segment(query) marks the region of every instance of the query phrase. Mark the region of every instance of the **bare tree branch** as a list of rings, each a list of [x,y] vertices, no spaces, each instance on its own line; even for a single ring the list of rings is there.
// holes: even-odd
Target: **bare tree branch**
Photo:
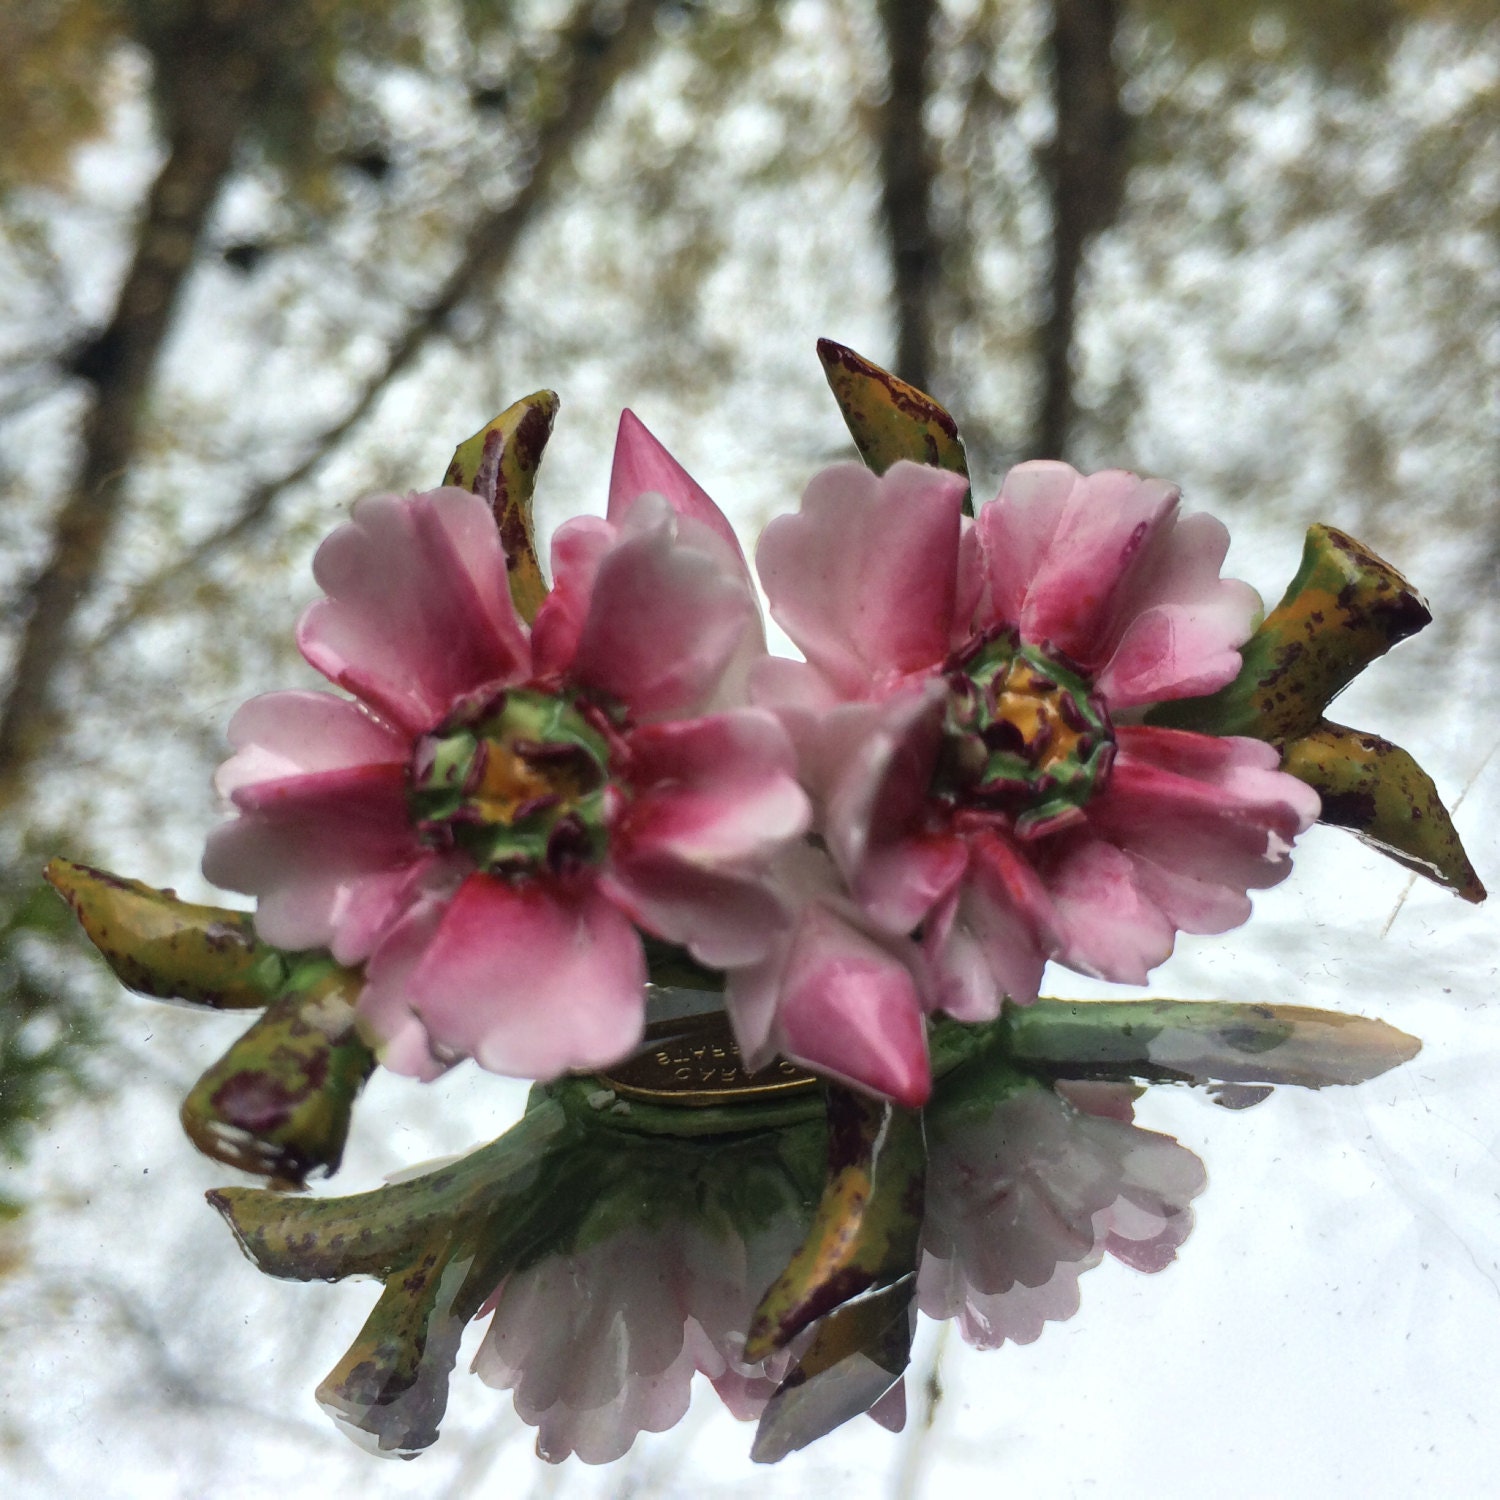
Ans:
[[[124,485],[136,453],[140,418],[183,285],[191,268],[207,215],[232,164],[235,148],[254,111],[256,95],[274,66],[286,17],[297,8],[291,0],[222,0],[214,6],[184,7],[174,23],[155,33],[156,91],[168,153],[150,191],[132,258],[109,322],[73,362],[74,372],[93,383],[96,397],[83,429],[77,478],[56,520],[51,555],[29,588],[29,613],[0,715],[0,807],[14,799],[23,772],[46,733],[51,686],[70,645],[73,616],[97,577],[110,538],[119,522]]]
[[[925,124],[933,21],[938,9],[937,0],[881,0],[880,11],[889,61],[889,93],[881,116],[880,165],[882,181],[882,210],[890,245],[898,336],[895,374],[924,391],[930,388],[933,371],[932,300],[940,272],[940,249],[931,216],[933,154]]]
[[[1112,53],[1121,0],[1054,0],[1051,46],[1057,125],[1048,165],[1052,215],[1048,316],[1041,331],[1042,399],[1030,457],[1063,457],[1075,412],[1072,364],[1078,282],[1089,241],[1114,221],[1122,204],[1129,155],[1129,120],[1120,103],[1118,77]]]
[[[148,612],[163,594],[214,557],[235,546],[268,523],[286,490],[308,478],[332,456],[338,444],[370,413],[392,383],[444,329],[450,315],[464,300],[485,290],[504,273],[525,231],[546,201],[555,180],[598,117],[615,84],[638,63],[653,36],[661,0],[630,0],[616,28],[603,30],[589,5],[564,35],[563,50],[569,60],[560,91],[560,106],[538,136],[533,169],[525,184],[505,206],[479,220],[471,229],[457,263],[432,298],[409,314],[408,323],[343,415],[309,442],[304,457],[284,471],[256,485],[244,495],[229,520],[135,590],[98,636],[99,642],[115,640]]]

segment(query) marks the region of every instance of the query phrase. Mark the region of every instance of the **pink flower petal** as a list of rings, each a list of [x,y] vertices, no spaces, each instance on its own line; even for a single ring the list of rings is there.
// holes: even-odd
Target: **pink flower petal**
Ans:
[[[772,946],[765,958],[749,964],[732,966],[727,975],[725,1005],[744,1064],[751,1071],[758,1071],[773,1062],[777,1055],[776,1017],[780,994],[780,982],[788,945],[784,939]],[[782,923],[790,922],[790,914],[782,909]]]
[[[757,552],[757,565],[773,614],[804,653],[845,697],[862,695],[910,673],[935,667],[946,658],[954,612],[960,509],[967,486],[962,476],[902,461],[879,478],[859,464],[840,464],[824,470],[808,486],[799,515],[778,517],[766,528]]]
[[[415,902],[387,934],[366,965],[366,982],[356,1007],[360,1030],[386,1070],[431,1082],[461,1058],[454,1052],[441,1057],[434,1052],[428,1031],[414,1009],[410,997],[410,979],[436,933],[452,891],[433,892]]]
[[[300,774],[384,764],[404,767],[411,753],[409,737],[383,722],[355,702],[322,692],[282,691],[251,698],[237,710],[228,727],[228,740],[235,753],[221,765],[213,780],[216,790],[227,799],[240,787],[264,781],[280,781]]]
[[[1117,731],[1119,750],[1107,788],[1088,808],[1089,825],[1113,842],[1164,869],[1241,891],[1275,885],[1290,871],[1289,851],[1294,839],[1315,821],[1321,806],[1315,792],[1280,769],[1278,751],[1260,741],[1238,737],[1213,737],[1163,729],[1127,726]]]
[[[1058,839],[1063,851],[1051,855],[1055,862],[1046,880],[1057,926],[1052,956],[1065,965],[1092,976],[1120,983],[1144,984],[1151,969],[1171,955],[1175,934],[1173,925],[1137,883],[1133,861],[1118,848],[1086,833],[1070,833]]]
[[[407,815],[404,767],[374,765],[327,771],[243,785],[234,794],[242,815],[210,834],[203,862],[204,873],[215,885],[258,895],[257,930],[266,941],[290,949],[330,946],[343,963],[362,960],[409,873],[430,858],[417,841]]]
[[[459,695],[487,685],[513,682],[530,675],[530,646],[510,600],[505,559],[490,509],[476,496],[451,487],[424,494],[370,497],[356,504],[351,521],[335,530],[319,547],[313,573],[328,597],[309,606],[298,627],[298,646],[312,665],[413,735],[424,732],[441,720]]]
[[[1036,870],[1010,841],[997,833],[975,831],[969,838],[970,866],[950,915],[932,925],[928,946],[944,984],[941,1008],[959,1019],[977,1021],[994,1019],[1005,997],[1024,1005],[1036,999],[1046,958],[1054,945],[1057,918],[1049,894]]]
[[[826,906],[816,905],[802,914],[781,981],[778,1027],[781,1052],[806,1066],[912,1108],[921,1107],[931,1090],[922,1002],[908,968]]]
[[[950,648],[955,650],[965,645],[978,628],[981,620],[988,623],[997,617],[995,607],[989,596],[989,580],[981,534],[972,517],[962,517],[956,577],[955,604],[949,642]]]
[[[1215,934],[1229,931],[1245,922],[1251,914],[1251,902],[1245,891],[1237,886],[1200,878],[1161,866],[1142,856],[1136,850],[1126,849],[1126,854],[1132,865],[1132,881],[1141,896],[1155,906],[1178,931],[1199,934]]]
[[[1218,576],[1228,548],[1228,531],[1215,517],[1199,514],[1179,519],[1158,555],[1137,573],[1129,597],[1121,602],[1120,617],[1128,622],[1119,643],[1095,685],[1113,709],[1211,693],[1233,680],[1241,666],[1239,647],[1249,638],[1260,608],[1259,595],[1247,584]]]
[[[695,524],[688,518],[678,521],[664,501],[648,495],[637,501],[613,546],[599,563],[589,608],[569,674],[576,684],[605,691],[625,704],[637,720],[694,713],[711,699],[747,632],[757,627],[758,611],[748,586],[725,561],[722,544],[706,547],[690,536]]]
[[[641,928],[667,941],[686,947],[704,965],[722,969],[759,963],[785,920],[783,908],[761,879],[702,870],[678,860],[617,856],[600,878],[600,889]]]
[[[860,876],[869,851],[895,842],[918,830],[929,800],[929,789],[941,740],[941,721],[947,686],[935,676],[908,688],[883,702],[874,713],[847,709],[841,717],[831,717],[829,727],[837,737],[824,753],[830,762],[839,757],[827,798],[824,832],[831,852],[861,901]],[[858,740],[854,742],[848,730],[858,730]]]
[[[617,528],[607,521],[585,516],[566,521],[554,534],[551,551],[553,584],[534,621],[532,635],[533,662],[538,677],[565,675],[573,662],[587,618],[595,581],[601,563],[618,536]]]
[[[626,858],[673,859],[706,869],[765,862],[782,845],[806,832],[810,816],[809,802],[797,782],[791,743],[775,716],[762,710],[743,709],[705,718],[645,726],[631,733],[629,774],[634,798],[611,833],[612,846]]]
[[[963,876],[968,862],[967,846],[956,835],[932,833],[918,834],[884,844],[869,853],[860,868],[855,893],[862,909],[876,925],[888,932],[902,935],[912,932]]]
[[[517,885],[478,873],[461,885],[409,982],[409,1002],[426,1027],[437,1055],[470,1055],[491,1072],[546,1080],[570,1069],[593,1070],[616,1062],[639,1042],[644,1026],[645,965],[639,939],[627,920],[596,890],[569,891],[542,880]]]
[[[999,500],[983,508],[977,521],[990,569],[993,603],[1002,621],[1018,625],[1024,641],[1050,646],[1092,672],[1108,661],[1125,626],[1119,615],[1139,572],[1155,569],[1176,515],[1179,493],[1175,486],[1116,470],[1083,477],[1062,464],[1023,464],[1009,474]]]
[[[1016,465],[1006,475],[999,498],[980,508],[973,529],[986,570],[991,621],[1019,625],[1028,591],[1043,565],[1076,489],[1083,479],[1070,465],[1054,460],[1037,460]]]
[[[733,551],[748,582],[748,568],[732,526],[714,501],[628,408],[621,415],[613,461],[607,518],[619,525],[641,494],[654,493],[663,496],[675,512],[705,524],[721,537]]]

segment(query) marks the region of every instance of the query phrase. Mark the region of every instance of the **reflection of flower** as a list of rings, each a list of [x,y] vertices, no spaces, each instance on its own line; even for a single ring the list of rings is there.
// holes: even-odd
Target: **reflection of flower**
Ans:
[[[1035,1083],[1021,1088],[986,1115],[934,1133],[918,1290],[919,1308],[933,1318],[956,1317],[965,1340],[982,1349],[1035,1341],[1046,1322],[1067,1319],[1079,1309],[1078,1277],[1109,1253],[1140,1271],[1155,1272],[1168,1266],[1193,1225],[1190,1203],[1206,1184],[1202,1163],[1176,1140],[1133,1125],[1130,1090],[1116,1085],[1059,1085],[1059,1091]]]
[[[488,505],[461,489],[365,499],[319,549],[313,569],[327,596],[304,614],[297,637],[306,659],[358,701],[310,692],[278,692],[247,702],[230,725],[234,753],[217,778],[240,815],[211,835],[204,870],[215,883],[257,894],[260,936],[283,948],[329,947],[340,962],[369,964],[359,1012],[395,1070],[430,1075],[466,1054],[497,1071],[536,1077],[614,1062],[640,1038],[645,964],[633,922],[719,968],[760,959],[778,916],[763,870],[775,850],[804,831],[807,815],[784,732],[766,711],[728,707],[750,655],[763,651],[750,581],[730,527],[709,499],[628,413],[622,423],[607,519],[579,518],[562,526],[553,545],[555,584],[529,632],[511,604],[505,553]]]
[[[1287,874],[1290,842],[1317,817],[1317,795],[1277,768],[1277,752],[1264,742],[1151,728],[1137,722],[1148,704],[1214,691],[1235,676],[1257,603],[1249,587],[1217,576],[1228,541],[1223,526],[1204,514],[1179,518],[1176,488],[1116,471],[1085,478],[1060,462],[1021,464],[971,525],[960,517],[965,482],[955,474],[898,462],[881,479],[857,465],[834,466],[812,480],[800,513],[770,523],[757,558],[773,611],[808,661],[763,660],[754,669],[757,700],[775,707],[792,732],[828,847],[861,907],[890,934],[920,933],[935,974],[927,1004],[967,1021],[993,1018],[1003,997],[1032,1001],[1048,958],[1102,978],[1137,983],[1171,952],[1176,931],[1226,931],[1249,915],[1248,888],[1270,886]]]
[[[556,1463],[574,1453],[587,1463],[607,1463],[625,1454],[640,1431],[663,1432],[687,1413],[694,1372],[705,1373],[732,1414],[743,1420],[757,1417],[790,1362],[783,1353],[762,1364],[747,1364],[742,1357],[746,1328],[759,1297],[790,1256],[806,1226],[806,1217],[785,1210],[754,1232],[722,1227],[721,1234],[677,1217],[651,1227],[632,1225],[579,1251],[547,1257],[510,1277],[496,1293],[494,1317],[474,1361],[477,1374],[490,1386],[513,1390],[517,1413],[537,1430],[538,1455]]]

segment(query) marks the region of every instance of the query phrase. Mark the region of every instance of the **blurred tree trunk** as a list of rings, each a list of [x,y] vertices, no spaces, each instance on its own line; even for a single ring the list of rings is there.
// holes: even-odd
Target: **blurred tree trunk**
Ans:
[[[368,376],[343,414],[308,443],[304,456],[283,471],[248,488],[228,520],[140,586],[107,623],[100,643],[131,628],[160,602],[162,595],[215,557],[245,541],[269,521],[282,495],[312,475],[377,406],[393,382],[413,365],[463,302],[493,289],[508,268],[526,230],[540,212],[578,144],[592,128],[619,81],[643,61],[656,34],[655,22],[663,0],[630,0],[611,26],[603,27],[594,8],[586,3],[558,38],[563,70],[555,88],[559,102],[537,133],[529,176],[507,203],[477,219],[466,233],[457,263],[428,300],[412,309],[378,367]]]
[[[896,375],[925,391],[930,389],[933,372],[932,302],[940,271],[940,248],[932,220],[933,153],[925,125],[925,108],[930,88],[930,63],[933,22],[938,10],[937,0],[880,0],[880,15],[887,49],[889,89],[880,124],[880,160],[883,216],[891,252],[897,331]]]
[[[94,383],[97,397],[84,426],[79,476],[56,521],[53,553],[29,589],[30,613],[0,716],[0,808],[12,802],[55,717],[50,704],[51,688],[73,642],[72,619],[98,576],[136,450],[139,420],[171,322],[175,301],[194,260],[204,223],[244,131],[254,123],[257,89],[275,63],[281,19],[298,11],[294,0],[232,0],[228,6],[196,5],[174,34],[147,38],[158,63],[156,90],[168,155],[149,196],[131,265],[109,324],[72,362],[73,371]],[[475,221],[464,240],[458,262],[429,299],[415,309],[344,415],[314,440],[302,461],[251,488],[225,524],[142,587],[110,623],[105,635],[128,628],[167,586],[265,523],[284,490],[310,475],[370,411],[395,379],[409,368],[462,302],[493,287],[581,139],[597,119],[615,85],[647,52],[662,0],[632,0],[606,21],[604,7],[583,0],[558,35],[561,68],[556,105],[538,131],[531,172],[509,203]]]
[[[1112,51],[1122,0],[1054,0],[1050,44],[1057,129],[1047,165],[1052,214],[1048,312],[1040,337],[1043,387],[1035,434],[1027,457],[1064,457],[1075,410],[1072,362],[1079,276],[1090,241],[1115,220],[1122,204],[1129,159],[1129,120],[1120,103],[1118,75]]]
[[[51,555],[29,588],[29,613],[0,715],[0,808],[15,799],[22,775],[46,734],[51,684],[69,646],[73,616],[94,582],[120,514],[120,503],[137,448],[141,415],[183,285],[191,269],[207,217],[232,163],[237,145],[254,112],[256,96],[285,45],[284,27],[297,8],[293,0],[224,0],[183,8],[171,25],[147,37],[155,68],[154,90],[167,154],[148,195],[128,269],[108,323],[71,361],[72,372],[91,383],[95,396],[82,430],[76,478],[55,522]]]

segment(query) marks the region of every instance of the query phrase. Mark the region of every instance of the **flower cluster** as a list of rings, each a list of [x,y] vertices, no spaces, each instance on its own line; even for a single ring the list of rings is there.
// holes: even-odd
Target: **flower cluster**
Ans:
[[[975,513],[953,420],[931,401],[837,344],[819,352],[866,466],[833,465],[760,540],[758,582],[800,660],[769,655],[753,574],[724,514],[635,417],[622,417],[605,516],[572,518],[554,534],[549,587],[532,543],[530,485],[557,403],[549,391],[525,398],[459,448],[442,489],[362,499],[313,560],[321,592],[296,634],[304,656],[338,692],[271,692],[239,710],[216,782],[235,814],[211,835],[204,867],[213,882],[257,897],[253,919],[59,858],[47,874],[125,984],[157,997],[262,1014],[188,1094],[182,1121],[200,1150],[274,1184],[210,1193],[249,1257],[266,1273],[310,1281],[376,1276],[381,1300],[317,1396],[360,1441],[410,1457],[436,1440],[462,1327],[490,1314],[475,1370],[512,1396],[545,1458],[607,1462],[681,1418],[701,1373],[735,1416],[759,1419],[751,1459],[771,1463],[861,1414],[898,1429],[917,1313],[954,1321],[969,1344],[1027,1343],[1078,1307],[1079,1277],[1109,1254],[1147,1273],[1167,1266],[1190,1231],[1203,1165],[1176,1141],[1135,1126],[1132,1101],[1155,1081],[1223,1087],[1222,1102],[1252,1103],[1272,1087],[1359,1083],[1411,1058],[1421,1044],[1381,1022],[1287,1005],[1041,998],[1046,964],[1139,985],[1186,933],[1222,933],[1248,917],[1251,893],[1285,877],[1294,840],[1318,817],[1343,824],[1472,901],[1485,895],[1432,783],[1400,748],[1322,717],[1359,669],[1431,618],[1409,583],[1350,536],[1314,525],[1289,592],[1263,621],[1254,591],[1222,576],[1227,533],[1161,481],[1026,462]],[[537,1082],[522,1118],[489,1145],[374,1192],[310,1199],[290,1190],[338,1167],[356,1096],[376,1064],[428,1080],[462,1060]]]
[[[468,1056],[496,1072],[541,1079],[611,1065],[640,1043],[648,972],[643,936],[725,976],[725,1002],[745,1059],[755,1067],[778,1055],[912,1107],[928,1097],[927,1016],[982,1021],[1035,998],[1048,959],[1105,979],[1138,983],[1171,952],[1176,932],[1221,933],[1249,915],[1248,891],[1282,879],[1292,842],[1318,815],[1318,798],[1263,741],[1152,727],[1142,721],[1152,704],[1210,693],[1234,679],[1259,603],[1248,586],[1219,577],[1228,537],[1212,517],[1180,514],[1176,488],[1116,471],[1085,477],[1061,463],[1023,463],[970,521],[962,477],[902,461],[882,475],[840,464],[815,477],[798,512],[768,526],[756,559],[772,612],[806,660],[768,656],[750,572],[723,513],[629,412],[617,443],[607,516],[567,521],[552,542],[552,589],[529,626],[511,601],[505,545],[488,504],[463,489],[365,499],[320,548],[313,569],[325,596],[303,615],[297,640],[307,660],[347,694],[272,692],[239,710],[217,784],[238,814],[211,836],[204,869],[214,883],[256,895],[260,937],[284,949],[327,948],[340,963],[365,966],[359,1020],[388,1068],[428,1078]]]

